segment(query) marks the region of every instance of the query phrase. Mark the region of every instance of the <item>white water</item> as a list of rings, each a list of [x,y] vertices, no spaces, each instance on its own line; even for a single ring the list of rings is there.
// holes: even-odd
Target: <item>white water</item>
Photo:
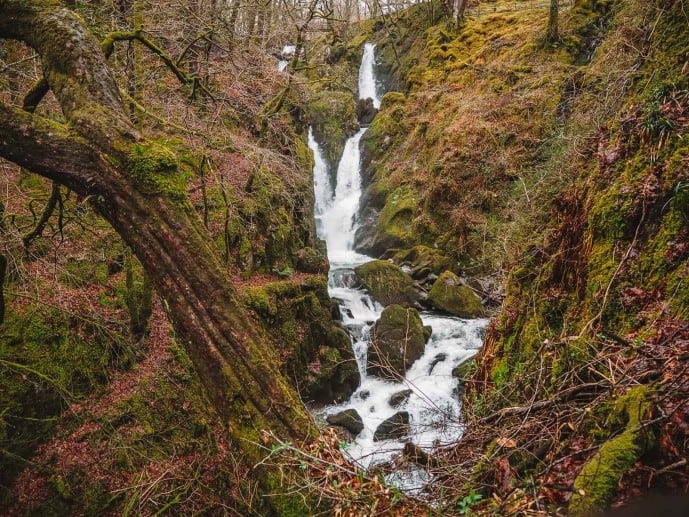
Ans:
[[[278,71],[285,71],[289,63],[289,61],[293,56],[296,50],[296,46],[289,44],[283,47],[281,54],[283,58],[278,61]]]
[[[375,45],[370,43],[365,43],[363,56],[359,74],[359,95],[360,99],[372,98],[375,109],[380,109],[381,98],[378,94],[378,89],[375,74]]]
[[[429,312],[422,313],[423,323],[432,327],[433,332],[422,357],[411,366],[402,382],[385,381],[365,374],[369,331],[384,309],[364,291],[355,288],[354,267],[373,259],[353,251],[354,237],[357,227],[361,187],[359,142],[366,129],[362,129],[347,141],[333,186],[321,149],[310,131],[308,144],[314,153],[315,212],[319,237],[325,240],[331,265],[329,277],[329,294],[339,303],[344,326],[349,330],[361,377],[361,385],[346,403],[326,408],[324,414],[331,414],[350,408],[356,409],[363,419],[364,429],[346,449],[348,456],[364,468],[387,461],[400,452],[407,440],[427,450],[456,441],[462,434],[457,380],[450,374],[454,368],[474,355],[482,343],[482,332],[488,321],[483,319],[465,320]],[[378,425],[399,411],[408,411],[410,418],[410,434],[403,440],[372,441]],[[361,98],[371,97],[380,105],[375,89],[374,46],[367,43],[359,74],[359,90]],[[429,474],[418,467],[390,475],[389,481],[406,490],[418,490],[430,481]],[[407,389],[413,390],[407,401],[393,409],[388,402],[392,395]]]

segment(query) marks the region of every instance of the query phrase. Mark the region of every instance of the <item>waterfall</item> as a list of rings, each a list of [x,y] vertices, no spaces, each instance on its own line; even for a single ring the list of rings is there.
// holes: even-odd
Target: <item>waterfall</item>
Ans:
[[[380,109],[381,99],[378,94],[378,90],[375,74],[375,45],[371,43],[365,43],[362,61],[360,68],[359,79],[358,83],[360,99],[372,98],[375,109]]]
[[[294,45],[288,44],[283,46],[278,63],[278,71],[282,72],[286,70],[290,60],[293,57],[296,50],[296,46]]]
[[[488,320],[466,320],[426,311],[421,314],[424,325],[431,325],[433,332],[422,357],[413,364],[401,382],[384,380],[365,374],[369,331],[384,309],[363,290],[355,288],[354,267],[374,259],[354,251],[354,236],[357,229],[361,186],[359,141],[367,129],[362,128],[346,142],[333,185],[328,174],[328,168],[321,149],[310,129],[308,143],[314,154],[315,215],[319,237],[326,242],[331,268],[329,275],[329,294],[339,304],[343,324],[350,334],[361,377],[360,386],[347,403],[326,408],[323,412],[330,414],[351,408],[356,409],[363,419],[364,429],[345,450],[349,457],[364,468],[389,460],[401,451],[406,440],[428,450],[457,441],[461,435],[458,383],[451,373],[454,368],[474,355],[482,343],[482,333]],[[376,107],[381,105],[376,90],[374,45],[366,42],[359,74],[359,98],[372,98]],[[373,436],[379,424],[401,410],[408,411],[410,419],[410,434],[403,440],[374,441]],[[389,481],[406,490],[420,490],[429,480],[429,474],[418,466],[390,476]],[[390,397],[403,390],[412,390],[406,402],[394,409],[389,403]]]

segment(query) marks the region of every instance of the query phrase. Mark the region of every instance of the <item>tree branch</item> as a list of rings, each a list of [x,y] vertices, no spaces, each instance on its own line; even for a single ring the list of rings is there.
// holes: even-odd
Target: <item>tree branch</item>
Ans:
[[[25,168],[65,185],[79,194],[88,195],[92,192],[92,188],[98,181],[98,176],[95,171],[103,167],[103,161],[97,152],[81,137],[70,132],[65,126],[49,120],[0,103],[0,156]]]
[[[139,28],[132,31],[118,31],[110,33],[101,43],[101,48],[107,60],[111,56],[114,49],[115,42],[120,41],[138,41],[161,59],[183,85],[190,85],[194,88],[199,88],[205,95],[214,100],[214,98],[210,91],[201,83],[198,77],[188,75],[157,45],[143,34],[142,29]]]

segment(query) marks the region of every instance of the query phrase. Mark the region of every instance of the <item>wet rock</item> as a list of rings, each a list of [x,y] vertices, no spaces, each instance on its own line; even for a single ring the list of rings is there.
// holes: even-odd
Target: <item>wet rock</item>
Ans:
[[[438,353],[434,358],[431,363],[429,367],[428,374],[432,374],[433,370],[438,363],[445,361],[447,357],[447,353]]]
[[[342,315],[339,304],[337,302],[333,302],[332,304],[331,302],[331,316],[334,321],[342,321]]]
[[[296,269],[304,273],[321,274],[327,273],[329,269],[329,264],[328,260],[325,256],[315,249],[310,247],[304,247],[306,248],[299,249],[296,254]]]
[[[375,431],[373,441],[380,441],[390,439],[399,439],[408,434],[409,428],[409,413],[405,411],[400,411],[395,414],[381,423]]]
[[[358,395],[358,397],[362,400],[367,400],[370,396],[370,391],[368,390],[362,390]]]
[[[465,382],[470,376],[473,365],[473,360],[469,359],[461,363],[452,370],[452,376],[456,378],[461,382]]]
[[[367,372],[371,375],[375,375],[383,378],[396,379],[403,377],[408,369],[423,353],[429,335],[428,331],[423,325],[417,309],[403,307],[399,305],[391,305],[385,308],[380,318],[371,330],[367,364]]]
[[[437,466],[437,461],[424,451],[417,445],[411,442],[407,442],[404,446],[403,451],[403,456],[405,460],[425,467],[428,466]]]
[[[415,285],[413,279],[396,265],[391,262],[380,260],[375,260],[357,267],[355,271],[360,282],[369,292],[374,299],[385,306],[396,304],[414,305],[422,298]]]
[[[391,407],[397,408],[406,402],[409,398],[412,393],[412,389],[406,389],[393,394],[390,398],[388,402]]]
[[[486,313],[479,297],[458,277],[450,271],[445,271],[433,285],[429,293],[429,301],[435,309],[441,310],[460,317],[467,318],[481,317]]]
[[[359,434],[364,429],[363,421],[358,412],[354,409],[348,409],[341,412],[327,416],[326,420],[329,424],[345,428],[355,436]]]
[[[366,99],[360,99],[357,104],[356,110],[358,119],[360,124],[364,126],[370,124],[378,111],[374,106],[373,101],[370,97]]]

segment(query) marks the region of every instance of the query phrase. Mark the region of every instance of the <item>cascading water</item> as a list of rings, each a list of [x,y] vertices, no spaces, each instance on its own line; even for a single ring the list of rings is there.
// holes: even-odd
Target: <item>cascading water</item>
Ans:
[[[289,63],[289,61],[293,56],[296,50],[296,45],[286,44],[288,45],[284,45],[278,63],[278,71],[285,71]]]
[[[360,99],[372,98],[375,109],[380,109],[381,99],[378,93],[378,88],[375,73],[375,45],[371,43],[365,43],[361,66],[360,66],[358,86]]]
[[[433,332],[422,357],[413,364],[401,382],[393,382],[366,375],[366,360],[369,330],[384,310],[365,291],[355,288],[354,267],[373,259],[354,251],[354,236],[357,230],[361,185],[359,141],[367,129],[363,128],[346,142],[333,185],[321,150],[310,129],[308,143],[314,154],[315,213],[319,237],[326,241],[331,267],[329,278],[329,294],[339,303],[344,325],[350,333],[361,376],[361,384],[347,403],[324,409],[326,415],[351,408],[356,409],[363,420],[364,428],[345,452],[364,468],[387,461],[402,450],[405,442],[410,441],[427,450],[457,441],[462,432],[459,417],[458,381],[452,376],[452,370],[475,354],[482,344],[482,332],[487,322],[483,319],[465,320],[430,312],[422,312],[423,324],[432,326]],[[376,87],[374,45],[366,43],[359,73],[359,98],[372,98],[376,107],[381,106]],[[404,440],[373,441],[374,434],[379,424],[401,410],[409,413],[410,431]],[[429,481],[428,474],[419,467],[393,474],[389,480],[405,490],[417,490]],[[412,390],[407,400],[395,408],[389,404],[391,396],[405,390]]]

